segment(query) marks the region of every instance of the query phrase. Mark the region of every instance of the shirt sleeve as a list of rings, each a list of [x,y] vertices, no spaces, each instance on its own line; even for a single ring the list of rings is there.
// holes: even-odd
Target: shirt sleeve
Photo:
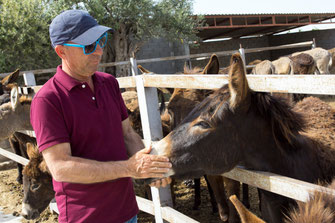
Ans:
[[[69,133],[65,123],[64,118],[59,108],[55,104],[57,103],[51,103],[47,98],[41,97],[35,97],[32,102],[31,108],[30,119],[33,128],[35,132],[37,143],[39,147],[39,151],[41,152],[46,149],[52,146],[62,143],[66,142],[70,142]]]

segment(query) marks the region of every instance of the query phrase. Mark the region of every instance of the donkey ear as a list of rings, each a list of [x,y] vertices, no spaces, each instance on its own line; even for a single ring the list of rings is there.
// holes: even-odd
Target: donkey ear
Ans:
[[[249,102],[245,100],[249,98],[250,93],[250,89],[247,82],[246,73],[243,61],[239,53],[235,53],[237,54],[232,55],[230,63],[229,78],[230,101],[230,107],[233,109],[240,106],[244,105],[245,106],[249,106]]]
[[[229,197],[230,201],[232,202],[236,209],[240,217],[242,223],[265,223],[265,221],[264,221],[256,216],[256,215],[251,212],[237,199],[236,195],[233,195]]]
[[[46,173],[50,173],[50,172],[44,159],[39,165],[39,169],[43,172]]]
[[[151,72],[140,65],[137,66],[139,70],[140,70],[142,74],[151,73]]]
[[[202,73],[203,74],[218,74],[219,72],[219,62],[218,57],[214,54],[213,54],[210,59],[208,63],[204,69]]]
[[[11,106],[13,111],[15,111],[15,110],[17,107],[19,103],[19,91],[17,86],[15,85],[11,90],[10,96]]]
[[[40,155],[38,150],[37,149],[33,144],[28,142],[27,144],[26,142],[27,152],[29,159],[36,158]]]
[[[4,78],[1,81],[1,82],[3,85],[7,85],[16,81],[16,80],[19,76],[19,74],[20,70],[18,69],[17,68],[14,72],[8,75]]]

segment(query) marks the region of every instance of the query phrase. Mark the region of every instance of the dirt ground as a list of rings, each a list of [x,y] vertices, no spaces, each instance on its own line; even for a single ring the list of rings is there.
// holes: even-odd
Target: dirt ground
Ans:
[[[174,208],[180,212],[200,222],[212,223],[216,222],[220,222],[218,214],[212,214],[212,208],[210,204],[208,190],[205,182],[202,178],[201,183],[201,197],[202,203],[199,210],[192,210],[194,198],[194,192],[193,188],[187,187],[183,182],[177,182],[176,187],[176,205]],[[23,194],[22,186],[16,182],[17,172],[16,168],[8,170],[0,171],[0,206],[3,207],[2,211],[6,214],[11,214],[18,216],[21,210],[21,206]],[[334,111],[325,105],[321,105],[312,108],[307,118],[309,123],[315,127],[324,129],[324,131],[335,131],[334,121],[335,117],[331,117],[332,121],[329,118],[329,113]],[[22,222],[26,223],[28,222],[53,223],[57,222],[57,215],[51,213],[47,208],[38,220],[30,221],[23,220]],[[251,210],[259,216],[257,190],[254,188],[250,188],[249,197],[251,201]],[[140,211],[138,223],[145,223],[154,222],[153,216]],[[140,188],[136,187],[136,192],[139,196],[144,197],[144,191]],[[335,99],[324,99],[335,109]],[[331,140],[335,144],[334,138],[323,138],[326,140]],[[321,120],[316,120],[316,116],[324,118]],[[302,104],[301,107],[307,106],[309,104]]]

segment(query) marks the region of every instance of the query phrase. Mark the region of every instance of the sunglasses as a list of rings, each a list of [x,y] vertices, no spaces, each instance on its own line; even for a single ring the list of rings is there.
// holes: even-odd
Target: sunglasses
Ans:
[[[106,44],[107,42],[107,32],[106,32],[96,41],[93,44],[87,45],[74,44],[70,44],[66,43],[62,45],[66,46],[77,47],[83,48],[83,51],[85,55],[93,54],[92,53],[96,51],[97,45],[98,43],[102,49]]]

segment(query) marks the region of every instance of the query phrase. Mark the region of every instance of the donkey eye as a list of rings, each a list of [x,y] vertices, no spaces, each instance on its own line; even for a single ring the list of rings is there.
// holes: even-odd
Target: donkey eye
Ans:
[[[30,191],[35,191],[39,189],[41,185],[42,184],[32,184],[30,188],[32,190]]]
[[[211,127],[208,122],[202,121],[199,122],[194,125],[197,126],[198,126],[205,129],[211,128]]]

